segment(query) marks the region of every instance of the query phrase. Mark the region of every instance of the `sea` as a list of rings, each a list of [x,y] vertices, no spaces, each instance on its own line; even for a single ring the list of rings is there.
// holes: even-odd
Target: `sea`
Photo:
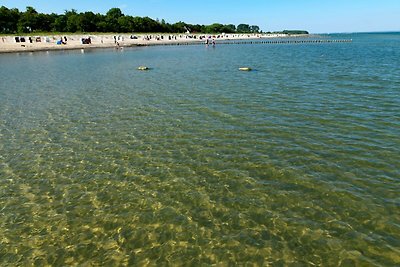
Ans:
[[[309,37],[324,40],[346,40],[350,42],[247,43],[235,44],[162,46],[4,54],[0,55],[0,266],[400,266],[400,33],[353,33]],[[137,71],[138,66],[148,66],[148,71]],[[249,67],[253,71],[238,71],[242,67]]]

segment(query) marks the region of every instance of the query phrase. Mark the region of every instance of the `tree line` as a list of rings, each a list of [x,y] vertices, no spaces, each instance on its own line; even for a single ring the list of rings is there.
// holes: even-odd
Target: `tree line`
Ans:
[[[232,24],[223,25],[225,24],[216,23],[209,25],[189,24],[182,22],[172,23],[174,24],[166,23],[164,19],[160,21],[147,17],[132,16],[123,14],[119,8],[111,8],[106,14],[94,13],[90,11],[78,13],[75,9],[68,10],[63,14],[54,14],[56,13],[46,14],[37,12],[33,7],[27,7],[23,13],[16,8],[10,9],[4,6],[0,6],[0,33],[8,34],[17,33],[48,32],[117,32],[124,33],[141,32],[180,33],[189,32],[210,33],[256,33],[260,32],[260,28],[256,25],[240,24],[236,26]]]

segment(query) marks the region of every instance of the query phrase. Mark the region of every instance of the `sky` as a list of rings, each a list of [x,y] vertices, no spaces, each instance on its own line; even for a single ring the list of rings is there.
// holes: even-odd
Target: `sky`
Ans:
[[[382,31],[400,31],[400,0],[66,0],[62,1],[52,0],[0,0],[0,6],[4,5],[9,8],[17,8],[23,11],[28,6],[34,7],[38,12],[47,13],[56,13],[60,14],[67,10],[75,9],[79,12],[91,11],[104,14],[111,8],[116,7],[120,8],[125,15],[138,16],[148,16],[154,19],[165,19],[166,22],[173,23],[180,21],[192,24],[208,24],[217,23],[237,25],[241,23],[259,26],[262,31],[297,30],[306,30],[312,33],[365,32]]]

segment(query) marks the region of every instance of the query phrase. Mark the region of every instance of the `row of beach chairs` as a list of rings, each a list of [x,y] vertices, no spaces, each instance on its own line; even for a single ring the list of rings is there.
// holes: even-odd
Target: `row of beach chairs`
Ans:
[[[15,36],[14,39],[16,43],[23,43],[27,42],[31,43],[36,42],[42,42],[50,43],[51,41],[49,37],[25,37]]]

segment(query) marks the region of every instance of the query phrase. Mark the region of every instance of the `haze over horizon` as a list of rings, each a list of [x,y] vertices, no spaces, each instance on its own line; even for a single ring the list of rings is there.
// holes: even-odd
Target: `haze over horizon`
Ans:
[[[164,19],[171,24],[180,21],[192,24],[210,24],[218,22],[224,24],[238,24],[243,23],[259,26],[262,31],[299,30],[306,30],[312,33],[357,32],[400,31],[400,20],[398,16],[400,12],[400,0],[383,0],[379,1],[369,0],[328,0],[324,1],[310,0],[306,1],[286,0],[282,1],[274,0],[267,1],[259,0],[234,2],[226,0],[206,0],[189,2],[181,0],[155,0],[139,1],[117,0],[111,2],[87,0],[71,0],[62,2],[38,0],[0,0],[0,5],[9,8],[17,8],[23,12],[27,6],[33,6],[38,12],[62,14],[67,10],[75,9],[79,12],[90,11],[105,14],[110,8],[117,7],[121,9],[124,14],[134,16],[146,16],[156,19]]]

